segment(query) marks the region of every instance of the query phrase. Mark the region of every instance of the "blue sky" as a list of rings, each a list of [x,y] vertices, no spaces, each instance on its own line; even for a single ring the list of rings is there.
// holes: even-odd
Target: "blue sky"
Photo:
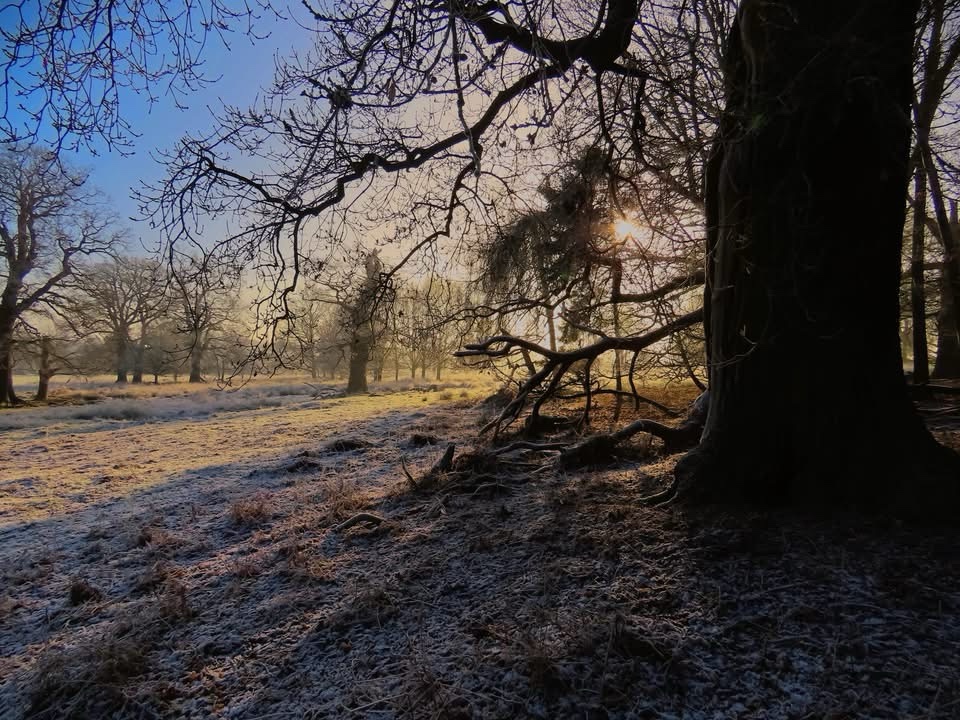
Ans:
[[[157,151],[172,148],[184,133],[197,134],[213,128],[213,116],[224,104],[246,107],[253,103],[264,87],[268,87],[273,77],[276,55],[285,56],[293,49],[307,50],[311,42],[311,34],[293,20],[278,19],[264,12],[256,27],[259,39],[253,39],[238,31],[229,35],[229,50],[219,38],[210,35],[202,56],[204,77],[217,80],[203,89],[186,96],[179,92],[180,108],[172,95],[162,92],[163,88],[153,88],[158,100],[150,104],[146,96],[125,89],[121,96],[121,113],[139,137],[131,138],[132,147],[110,150],[104,142],[98,145],[96,154],[84,150],[68,157],[75,165],[90,172],[90,184],[106,194],[109,206],[129,230],[130,239],[135,248],[141,238],[145,245],[155,245],[160,235],[146,223],[129,219],[139,214],[139,206],[131,197],[132,190],[143,181],[155,181],[163,176],[163,168],[155,159]]]

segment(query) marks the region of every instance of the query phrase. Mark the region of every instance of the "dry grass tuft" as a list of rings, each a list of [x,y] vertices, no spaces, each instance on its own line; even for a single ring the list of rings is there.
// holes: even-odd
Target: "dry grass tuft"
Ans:
[[[229,516],[232,523],[238,526],[255,526],[263,523],[272,516],[272,502],[270,496],[263,492],[258,492],[252,496],[236,500],[230,505]]]
[[[364,507],[365,502],[362,494],[354,480],[340,477],[324,484],[317,498],[324,507],[325,523],[335,523],[347,519]]]
[[[179,574],[178,568],[173,564],[166,560],[161,559],[149,566],[140,577],[136,580],[136,589],[141,592],[155,591]]]
[[[363,581],[355,586],[352,592],[345,598],[342,606],[328,617],[327,624],[331,627],[341,629],[354,625],[380,625],[382,621],[388,618],[397,612],[397,606],[394,598],[383,584],[367,581]]]
[[[189,604],[187,594],[187,586],[178,580],[171,579],[166,582],[163,592],[160,594],[157,609],[162,617],[168,620],[188,619],[193,616],[193,611]]]
[[[4,621],[17,610],[23,607],[23,603],[10,596],[4,595],[0,597],[0,622]]]
[[[103,598],[103,593],[98,589],[82,578],[74,578],[71,582],[69,590],[69,599],[71,605],[76,606],[92,601],[96,601]]]
[[[36,666],[33,685],[30,690],[30,705],[27,716],[48,716],[67,719],[80,718],[109,717],[129,705],[125,687],[130,680],[144,673],[148,667],[147,654],[156,633],[152,624],[143,625],[138,622],[121,622],[114,627],[112,632],[97,638],[92,638],[80,644],[49,652],[41,657]]]
[[[150,525],[141,528],[133,540],[133,545],[138,548],[143,548],[158,549],[178,543],[172,534],[166,530]]]
[[[257,555],[251,555],[234,560],[232,564],[232,574],[238,578],[247,579],[255,577],[261,574],[263,570],[263,558]]]

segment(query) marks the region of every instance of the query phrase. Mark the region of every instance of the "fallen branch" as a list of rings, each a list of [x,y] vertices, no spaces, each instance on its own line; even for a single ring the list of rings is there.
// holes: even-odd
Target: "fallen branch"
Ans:
[[[400,459],[401,465],[402,470],[413,489],[419,489],[419,484],[412,475],[409,471],[406,466],[406,459],[404,455],[401,455]]]
[[[557,442],[553,443],[538,443],[530,441],[518,441],[509,445],[491,450],[490,454],[495,456],[507,454],[520,450],[528,450],[540,452],[555,451],[561,451],[569,447],[568,443]]]
[[[370,523],[376,525],[383,523],[385,519],[377,515],[365,512],[361,512],[356,514],[347,520],[331,528],[333,532],[342,532],[360,523]]]
[[[666,453],[673,453],[691,448],[698,443],[703,430],[709,405],[709,394],[704,392],[694,403],[686,419],[676,427],[671,427],[650,419],[640,419],[613,433],[594,435],[562,451],[558,459],[559,464],[566,467],[574,467],[605,462],[618,446],[642,431],[662,439]]]
[[[463,350],[453,353],[457,357],[476,357],[497,358],[507,356],[515,350],[535,353],[544,359],[544,365],[521,385],[514,399],[504,408],[499,416],[481,429],[482,434],[493,428],[495,436],[505,427],[517,420],[532,393],[546,383],[546,388],[534,405],[532,414],[537,415],[544,400],[555,392],[561,377],[573,366],[581,361],[591,362],[606,351],[624,350],[637,352],[703,320],[703,309],[698,309],[680,317],[656,329],[642,335],[627,337],[606,337],[590,345],[570,351],[556,351],[519,337],[508,335],[496,335],[480,343],[466,345]]]

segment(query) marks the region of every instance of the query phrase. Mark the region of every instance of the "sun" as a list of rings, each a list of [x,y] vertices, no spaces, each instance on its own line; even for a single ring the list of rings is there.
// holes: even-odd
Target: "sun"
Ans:
[[[627,238],[638,238],[641,234],[641,229],[633,222],[625,218],[617,219],[613,224],[615,234],[618,240],[623,240]]]

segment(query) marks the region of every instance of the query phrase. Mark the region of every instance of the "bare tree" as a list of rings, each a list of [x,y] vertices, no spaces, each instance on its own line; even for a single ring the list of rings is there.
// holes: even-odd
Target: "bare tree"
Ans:
[[[0,97],[3,107],[0,135],[5,143],[49,141],[57,148],[96,147],[99,142],[124,149],[137,130],[130,128],[122,108],[122,97],[129,91],[152,99],[167,91],[179,100],[184,94],[208,85],[210,80],[202,74],[200,52],[210,41],[228,44],[235,29],[251,40],[257,37],[256,24],[264,12],[273,13],[266,1],[187,0],[174,10],[157,2],[131,3],[121,0],[95,0],[81,2],[8,3],[1,8],[3,23],[0,34],[6,48],[0,65],[4,78]]]
[[[87,176],[65,166],[51,155],[34,149],[0,151],[0,263],[0,282],[4,283],[0,302],[0,403],[17,403],[13,387],[11,354],[15,327],[28,319],[29,313],[44,309],[56,309],[62,305],[64,285],[73,277],[78,259],[108,253],[119,244],[119,235],[110,229],[110,217],[94,209],[95,195],[84,188]]]
[[[209,255],[199,259],[181,255],[171,268],[172,305],[177,325],[177,332],[181,338],[176,350],[187,361],[189,368],[189,383],[203,383],[203,365],[205,356],[217,332],[231,318],[236,301],[235,289],[238,284],[238,277],[229,266],[217,263]]]
[[[61,327],[51,318],[45,318],[45,327],[43,331],[27,327],[27,332],[17,339],[18,351],[21,357],[26,356],[33,364],[38,376],[37,389],[33,399],[37,401],[47,401],[50,381],[54,376],[67,372],[77,372],[79,368],[71,332],[65,327]]]
[[[116,379],[118,383],[128,382],[128,369],[133,368],[133,383],[142,382],[144,345],[155,323],[166,315],[170,303],[167,294],[167,280],[160,263],[154,260],[117,256],[107,261],[80,268],[75,283],[79,292],[72,300],[71,307],[75,314],[74,322],[77,327],[87,332],[101,333],[109,337],[114,349]]]
[[[176,372],[183,360],[182,354],[178,353],[178,339],[176,323],[174,320],[167,318],[153,325],[149,334],[144,337],[142,359],[144,372],[153,375],[153,383],[158,384],[160,376]]]
[[[383,284],[383,264],[376,252],[371,252],[365,257],[362,278],[354,288],[350,300],[340,306],[343,324],[347,330],[350,344],[349,353],[349,371],[347,389],[348,393],[367,392],[367,367],[371,357],[371,352],[386,328],[384,320],[385,311],[392,299],[389,288]]]
[[[954,97],[960,58],[960,7],[953,0],[926,0],[921,4],[916,45],[915,90],[913,105],[914,129],[911,263],[910,268],[914,363],[914,382],[925,383],[928,378],[925,272],[925,230],[929,229],[938,242],[943,259],[940,269],[937,328],[937,357],[933,375],[941,377],[960,376],[960,318],[955,310],[960,302],[960,260],[958,256],[958,238],[948,214],[948,193],[956,188],[956,173],[948,158],[956,153],[953,126],[960,110]]]
[[[957,457],[936,445],[907,399],[900,363],[897,290],[909,164],[911,84],[916,2],[811,3],[787,1],[778,4],[745,2],[733,27],[724,66],[727,101],[707,173],[708,282],[705,297],[711,404],[703,439],[677,470],[682,487],[768,499],[830,501],[860,505],[887,502],[924,512],[957,502]],[[828,359],[842,358],[859,372],[856,384],[838,376]],[[782,408],[775,422],[757,422],[772,406]],[[871,207],[870,213],[850,213],[850,207]]]

